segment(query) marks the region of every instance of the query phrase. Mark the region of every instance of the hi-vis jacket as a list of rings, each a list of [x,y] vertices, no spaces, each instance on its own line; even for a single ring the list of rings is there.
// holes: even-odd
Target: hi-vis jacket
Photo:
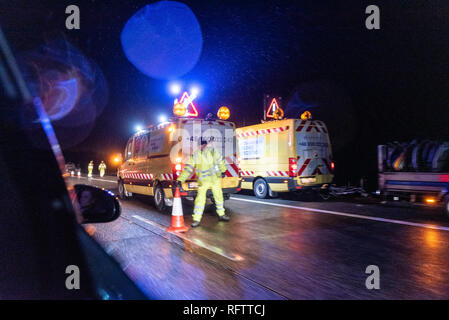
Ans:
[[[224,160],[220,153],[213,148],[207,146],[203,151],[199,149],[190,157],[178,179],[178,181],[184,182],[192,174],[195,168],[199,184],[201,184],[207,181],[214,180],[220,178],[222,173],[226,172],[227,168]]]

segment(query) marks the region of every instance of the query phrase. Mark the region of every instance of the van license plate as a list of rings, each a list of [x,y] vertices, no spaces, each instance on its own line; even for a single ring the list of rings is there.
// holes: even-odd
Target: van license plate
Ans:
[[[190,182],[189,184],[188,182],[188,186],[191,190],[193,188],[198,188],[198,182]]]
[[[316,178],[314,177],[311,177],[307,178],[300,178],[300,182],[304,184],[314,183],[316,182]]]

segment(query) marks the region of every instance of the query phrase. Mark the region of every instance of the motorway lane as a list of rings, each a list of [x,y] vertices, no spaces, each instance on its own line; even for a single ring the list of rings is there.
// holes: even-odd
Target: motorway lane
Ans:
[[[271,290],[265,288],[223,266],[183,249],[178,245],[170,242],[156,233],[158,230],[134,216],[149,217],[148,213],[153,212],[157,214],[151,219],[169,226],[170,216],[155,212],[151,202],[146,196],[135,200],[122,202],[122,215],[115,221],[103,224],[90,224],[85,226],[87,231],[102,245],[106,252],[116,259],[130,278],[138,285],[145,294],[152,298],[163,299],[286,299]],[[79,183],[90,184],[116,192],[118,191],[115,182],[101,181],[109,178],[102,179],[95,177],[89,180],[85,178],[69,178],[69,182],[74,184]]]
[[[139,197],[134,200],[122,202],[123,212],[121,219],[111,223],[90,226],[94,237],[120,262],[125,271],[146,292],[156,293],[157,297],[171,299],[339,299],[382,299],[449,298],[449,225],[436,211],[413,207],[388,207],[379,205],[336,202],[301,202],[288,199],[273,199],[261,201],[253,197],[242,195],[233,195],[233,199],[226,202],[226,207],[232,218],[230,223],[217,222],[215,215],[210,211],[203,217],[202,226],[187,233],[182,241],[206,248],[201,253],[184,251],[181,246],[169,241],[159,234],[155,225],[169,225],[170,216],[156,212],[147,197]],[[381,290],[367,290],[365,286],[365,267],[373,264],[379,266],[381,273]],[[116,191],[114,178],[106,177],[100,180],[90,180],[92,184]],[[191,208],[185,205],[186,223],[191,223]],[[370,220],[381,216],[385,221]],[[69,180],[88,182],[85,178]],[[357,214],[357,216],[346,216],[339,213]],[[415,226],[407,225],[411,222],[420,223]],[[309,211],[311,210],[326,210],[331,212]]]

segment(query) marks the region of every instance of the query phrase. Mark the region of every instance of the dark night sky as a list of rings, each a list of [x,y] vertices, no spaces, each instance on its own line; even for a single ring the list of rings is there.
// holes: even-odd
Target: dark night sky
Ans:
[[[204,41],[202,54],[195,68],[180,79],[200,83],[205,92],[197,101],[203,115],[222,104],[231,107],[231,119],[239,125],[258,123],[262,115],[262,101],[264,93],[282,96],[284,102],[289,101],[295,92],[304,104],[316,104],[315,117],[326,121],[329,127],[340,176],[350,176],[355,180],[361,175],[374,175],[376,166],[376,144],[396,140],[410,140],[414,138],[449,139],[449,2],[444,0],[408,1],[395,0],[385,1],[364,1],[184,1],[194,12],[201,26]],[[170,114],[172,99],[166,92],[167,81],[149,79],[126,60],[120,44],[120,33],[125,23],[138,9],[151,2],[130,0],[126,1],[2,1],[0,19],[16,53],[32,50],[45,42],[62,36],[98,65],[104,74],[109,91],[108,103],[95,121],[89,134],[83,141],[66,149],[64,141],[79,132],[88,132],[86,127],[75,127],[67,130],[55,123],[57,133],[65,137],[61,143],[66,152],[121,151],[137,122],[152,123],[160,113]],[[65,30],[65,7],[70,4],[79,5],[81,13],[81,30]],[[373,31],[365,29],[365,7],[371,4],[379,5],[381,13],[381,29]]]

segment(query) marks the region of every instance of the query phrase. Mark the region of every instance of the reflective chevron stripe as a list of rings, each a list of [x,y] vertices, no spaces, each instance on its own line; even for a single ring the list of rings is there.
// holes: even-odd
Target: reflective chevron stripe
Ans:
[[[296,132],[303,132],[303,131],[307,132],[311,132],[313,128],[316,132],[321,132],[328,133],[326,126],[323,121],[315,120],[311,120],[307,121],[305,120],[301,120],[301,121],[296,129]]]
[[[279,132],[283,132],[288,130],[289,128],[289,126],[285,126],[281,127],[273,128],[254,130],[256,131],[250,131],[242,132],[237,134],[237,137],[248,137],[253,136],[262,135]]]
[[[135,173],[125,173],[124,172],[123,177],[127,179],[144,180],[151,180],[154,178],[153,174]]]
[[[173,174],[161,174],[162,181],[163,180],[173,180]]]
[[[289,176],[288,171],[282,171],[279,170],[275,171],[266,171],[266,174],[271,177],[287,177]]]
[[[226,165],[227,171],[226,169],[225,175],[228,177],[238,177],[239,175],[239,170],[236,159],[236,155],[232,155],[234,156],[229,156],[224,158]]]

